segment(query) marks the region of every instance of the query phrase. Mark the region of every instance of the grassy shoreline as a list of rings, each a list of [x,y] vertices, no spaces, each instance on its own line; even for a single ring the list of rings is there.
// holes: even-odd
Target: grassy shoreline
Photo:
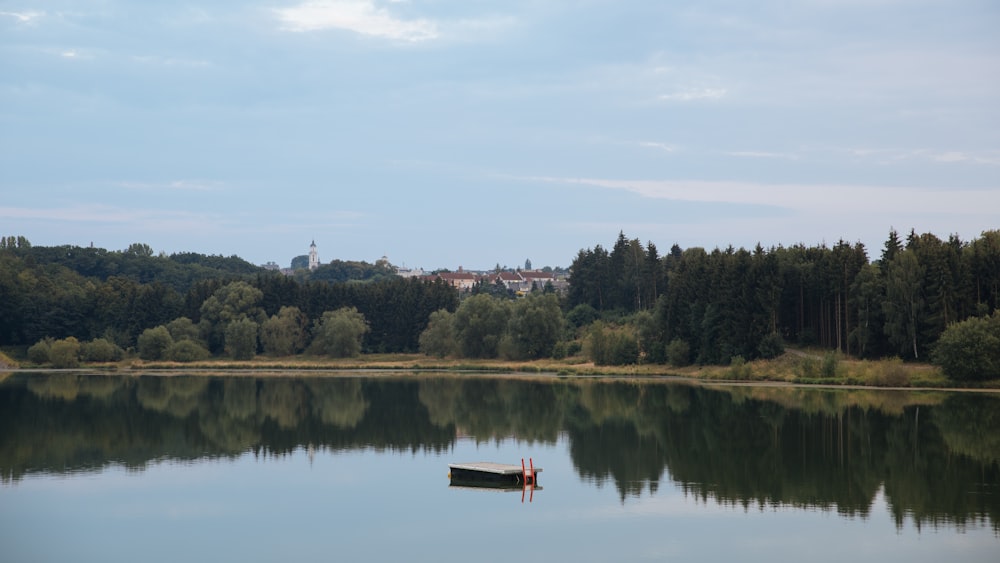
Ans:
[[[1000,391],[1000,379],[961,387],[943,375],[939,369],[929,364],[903,363],[898,360],[858,360],[795,350],[771,360],[760,360],[729,366],[690,366],[681,368],[656,364],[645,364],[625,366],[598,366],[579,357],[558,360],[512,361],[498,360],[440,359],[418,354],[372,354],[340,359],[317,356],[298,356],[279,358],[261,356],[249,361],[218,359],[185,363],[130,359],[116,363],[99,364],[89,363],[81,364],[80,368],[107,371],[146,371],[166,374],[179,372],[252,373],[286,371],[301,374],[336,371],[397,372],[433,372],[499,374],[532,374],[566,377],[650,378],[680,378],[710,383],[799,385],[920,389],[951,389]],[[18,367],[15,362],[8,370],[47,369],[43,366],[22,365]]]

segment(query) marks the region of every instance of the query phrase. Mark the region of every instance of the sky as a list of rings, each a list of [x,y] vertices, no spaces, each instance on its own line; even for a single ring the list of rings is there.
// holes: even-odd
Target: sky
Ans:
[[[568,266],[581,249],[613,245],[619,232],[659,248],[786,246],[863,242],[875,260],[891,229],[972,239],[1000,224],[1000,4],[994,0],[639,1],[635,0],[202,0],[198,2],[0,0],[0,234],[26,236],[34,245],[91,245],[119,251],[138,241],[166,254],[191,251],[287,265],[315,240],[321,261],[388,259],[400,267],[483,269],[502,266]]]

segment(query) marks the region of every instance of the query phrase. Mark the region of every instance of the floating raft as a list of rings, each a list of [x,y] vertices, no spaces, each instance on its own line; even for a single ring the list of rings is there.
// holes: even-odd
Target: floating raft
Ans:
[[[487,487],[516,487],[533,486],[537,484],[537,474],[543,470],[539,467],[534,467],[532,461],[529,467],[525,467],[522,459],[522,465],[504,464],[489,462],[481,462],[449,464],[451,482],[453,485]]]

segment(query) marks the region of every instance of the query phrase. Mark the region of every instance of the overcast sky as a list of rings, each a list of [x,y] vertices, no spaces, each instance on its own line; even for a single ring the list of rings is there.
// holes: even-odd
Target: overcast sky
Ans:
[[[36,245],[76,244],[121,249],[139,241],[165,252],[192,251],[287,264],[315,239],[322,261],[390,259],[394,264],[427,269],[533,265],[568,266],[580,248],[612,245],[619,231],[667,251],[674,242],[683,248],[863,242],[876,259],[890,228],[973,238],[1000,225],[1000,6],[996,0],[809,0],[789,1],[471,0],[202,0],[198,2],[0,0],[0,235],[24,235]]]

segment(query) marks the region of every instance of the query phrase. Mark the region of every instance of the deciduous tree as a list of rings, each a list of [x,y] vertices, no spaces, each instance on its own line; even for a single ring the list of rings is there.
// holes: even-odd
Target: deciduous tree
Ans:
[[[975,317],[951,325],[942,333],[933,350],[932,361],[941,368],[948,377],[960,381],[976,381],[1000,379],[1000,312],[995,312],[990,318]]]
[[[82,360],[89,362],[110,362],[119,361],[124,357],[124,352],[120,347],[106,339],[99,338],[82,344],[80,354]]]
[[[883,305],[886,321],[885,330],[890,342],[894,345],[899,353],[917,359],[919,358],[918,338],[924,302],[922,293],[923,269],[917,260],[916,254],[908,249],[897,254],[889,264],[887,275],[887,297]]]
[[[421,334],[419,339],[420,345],[420,351],[427,355],[443,358],[457,352],[458,348],[453,327],[453,313],[443,309],[431,314],[427,327]]]
[[[202,334],[210,350],[215,351],[220,350],[224,347],[226,329],[230,323],[247,318],[256,324],[262,323],[265,318],[263,310],[260,306],[263,294],[260,290],[243,281],[236,281],[223,286],[214,292],[202,305],[200,309],[201,320],[200,324]]]
[[[256,353],[258,344],[258,324],[249,318],[244,317],[233,321],[226,325],[225,334],[225,351],[232,358],[238,360],[252,360]]]
[[[54,341],[51,346],[49,356],[49,360],[54,367],[59,368],[73,368],[78,367],[79,363],[80,345],[79,341],[74,337],[68,337],[64,339]]]
[[[305,349],[307,334],[308,318],[296,307],[286,307],[281,308],[279,312],[263,323],[260,333],[261,344],[265,353],[275,356],[289,356],[300,352]]]
[[[314,352],[340,358],[356,356],[360,354],[363,336],[370,330],[364,316],[355,307],[346,307],[333,311],[325,312],[317,323],[314,331],[313,348]]]
[[[564,321],[557,297],[551,294],[533,293],[515,302],[509,322],[507,331],[512,345],[511,354],[514,359],[536,359],[551,356],[553,348],[563,333]]]
[[[144,330],[138,339],[137,346],[140,358],[144,360],[152,360],[152,361],[165,359],[165,352],[173,342],[171,335],[165,326],[161,325],[153,328]]]
[[[463,355],[470,358],[493,358],[498,356],[499,344],[506,332],[511,313],[509,301],[497,299],[488,295],[481,294],[470,297],[464,300],[456,311],[454,319],[454,329],[459,346]]]

